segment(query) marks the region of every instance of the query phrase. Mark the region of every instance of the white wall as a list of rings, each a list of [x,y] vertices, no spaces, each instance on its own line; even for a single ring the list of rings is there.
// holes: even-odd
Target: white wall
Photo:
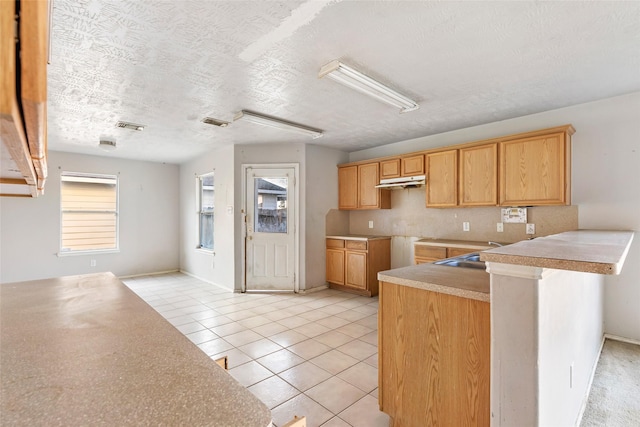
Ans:
[[[602,290],[603,276],[594,274],[489,263],[491,273],[492,337],[491,400],[492,426],[575,426],[588,397],[590,377],[597,361],[602,341]]]
[[[351,153],[348,160],[355,161],[496,137],[572,123],[577,132],[573,135],[572,162],[572,203],[578,206],[580,228],[632,230],[640,231],[640,109],[640,92],[527,116],[396,143],[372,149]],[[640,341],[640,311],[637,307],[640,296],[640,236],[636,236],[630,250],[622,275],[605,277],[604,301],[605,332]]]
[[[2,283],[108,271],[120,276],[175,270],[179,269],[178,196],[178,165],[134,161],[98,156],[90,156],[50,151],[48,155],[49,176],[44,196],[36,198],[1,198],[0,203],[0,280]],[[68,171],[119,175],[119,253],[57,256],[60,247],[60,175],[61,171]],[[89,267],[92,259],[96,259],[96,267]]]
[[[180,166],[180,266],[181,270],[209,282],[230,290],[234,290],[234,268],[235,260],[234,251],[236,246],[234,236],[234,228],[235,218],[241,214],[236,208],[234,197],[236,189],[234,182],[234,147],[227,147],[208,153]],[[196,249],[198,242],[198,217],[196,203],[196,176],[214,171],[215,200],[214,227],[214,253]]]
[[[331,209],[337,209],[338,201],[338,183],[337,164],[347,162],[348,153],[308,144],[306,148],[306,195],[306,214],[305,219],[306,231],[304,237],[306,244],[306,274],[305,289],[326,285],[326,249],[325,237],[328,233],[326,229],[326,217]]]

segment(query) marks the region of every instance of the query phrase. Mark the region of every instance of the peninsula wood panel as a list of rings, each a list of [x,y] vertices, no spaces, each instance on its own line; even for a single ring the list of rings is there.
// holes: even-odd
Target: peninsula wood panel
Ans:
[[[459,206],[495,206],[498,202],[498,152],[497,143],[487,145],[459,149],[460,168],[459,166]]]
[[[392,427],[436,426],[490,426],[490,308],[489,303],[389,283],[380,282],[379,333],[379,400],[380,410],[390,415]]]
[[[500,194],[500,204],[509,206],[536,205],[559,205],[570,204],[570,194],[569,188],[570,170],[569,162],[570,154],[570,135],[561,132],[552,134],[502,142],[500,144],[500,167],[499,172]]]
[[[426,207],[453,207],[457,206],[457,170],[458,172],[457,160],[458,150],[449,150],[440,152],[427,154],[425,162],[428,176],[426,194]]]

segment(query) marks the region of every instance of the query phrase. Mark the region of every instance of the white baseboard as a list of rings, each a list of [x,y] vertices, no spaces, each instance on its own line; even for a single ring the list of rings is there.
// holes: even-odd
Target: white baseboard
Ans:
[[[241,292],[234,289],[230,289],[219,284],[211,281],[207,279],[200,277],[185,270],[180,270],[180,272],[188,276],[195,278],[204,282],[208,284],[210,284],[226,291],[233,292]]]
[[[612,340],[624,342],[637,345],[640,345],[640,341],[638,340],[628,338],[615,335],[611,334],[604,334],[604,338],[610,339]]]
[[[324,284],[326,285],[322,285],[308,289],[305,289],[299,290],[300,295],[301,294],[307,294],[316,292],[328,289],[328,285]]]
[[[132,275],[118,276],[118,279],[137,278],[135,277],[152,276],[166,274],[180,272],[180,270],[176,269],[175,270],[171,270],[155,272],[147,273],[136,274]]]

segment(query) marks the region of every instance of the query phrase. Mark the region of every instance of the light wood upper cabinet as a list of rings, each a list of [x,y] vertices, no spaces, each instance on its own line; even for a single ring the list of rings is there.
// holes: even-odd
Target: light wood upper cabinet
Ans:
[[[426,203],[427,207],[453,207],[457,206],[457,183],[458,167],[457,162],[458,150],[449,150],[435,153],[428,153],[425,158],[427,172],[426,195]]]
[[[338,168],[339,196],[339,209],[358,209],[358,166],[347,166]]]
[[[366,209],[390,209],[390,191],[376,188],[374,187],[379,184],[379,162],[339,167],[338,171],[339,191],[339,209],[345,210]]]
[[[379,184],[379,163],[371,163],[358,166],[358,176],[359,208],[364,209],[376,209],[380,208],[380,192],[382,191],[374,187]]]
[[[570,127],[565,131],[507,141],[499,142],[500,154],[499,181],[500,195],[500,205],[514,206],[533,205],[561,205],[570,204],[570,138],[574,128]]]
[[[498,188],[498,152],[497,143],[493,143],[486,145],[475,146],[459,149],[459,156],[460,161],[459,170],[459,206],[494,206],[498,204],[498,198],[497,194]]]
[[[403,177],[421,175],[425,174],[424,161],[424,155],[420,154],[421,155],[415,155],[403,157],[401,159],[401,176]]]
[[[400,159],[398,158],[391,159],[385,160],[380,161],[380,179],[385,179],[396,178],[400,177]]]

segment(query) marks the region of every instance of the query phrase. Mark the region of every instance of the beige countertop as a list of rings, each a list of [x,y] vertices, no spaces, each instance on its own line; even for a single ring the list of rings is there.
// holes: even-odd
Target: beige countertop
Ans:
[[[380,240],[391,239],[391,237],[389,236],[377,236],[355,235],[333,235],[331,236],[326,236],[326,238],[346,240],[356,240],[361,241],[376,240]]]
[[[88,425],[202,425],[224,427],[266,427],[271,425],[271,414],[268,408],[155,311],[110,273],[86,275],[0,285],[0,330],[1,420],[3,425],[22,426],[42,425],[53,426]]]
[[[504,247],[494,248],[480,253],[480,259],[487,262],[492,262],[546,268],[614,275],[619,274],[632,241],[634,231],[577,230],[515,243]]]
[[[378,280],[395,284],[472,299],[489,302],[490,296],[490,275],[484,270],[445,266],[426,263],[417,265],[379,272]]]
[[[496,247],[497,246],[489,245],[488,241],[470,241],[464,240],[442,239],[435,239],[427,238],[425,239],[421,239],[414,242],[415,245],[420,245],[441,247],[464,248],[468,248],[480,250],[484,250]]]

